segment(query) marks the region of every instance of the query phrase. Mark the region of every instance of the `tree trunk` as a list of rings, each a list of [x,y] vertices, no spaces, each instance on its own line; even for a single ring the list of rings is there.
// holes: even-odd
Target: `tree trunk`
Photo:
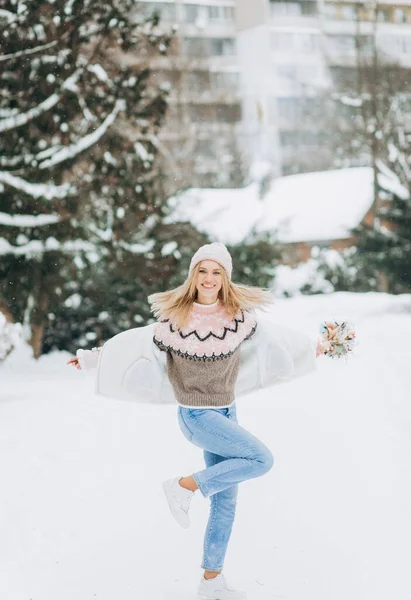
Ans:
[[[35,269],[33,290],[34,300],[35,303],[30,317],[31,334],[32,334],[29,342],[33,349],[34,358],[39,358],[42,352],[44,333],[47,318],[46,318],[49,301],[49,293],[47,292],[42,270],[42,263],[37,263],[34,268]]]
[[[377,291],[380,292],[389,293],[389,281],[387,276],[386,273],[379,271],[377,274]]]
[[[32,335],[29,343],[30,343],[31,347],[32,345],[34,358],[38,359],[41,355],[42,351],[45,323],[40,324],[32,324]]]
[[[0,301],[0,311],[5,317],[7,322],[12,323],[14,322],[11,312],[4,302],[2,301]]]

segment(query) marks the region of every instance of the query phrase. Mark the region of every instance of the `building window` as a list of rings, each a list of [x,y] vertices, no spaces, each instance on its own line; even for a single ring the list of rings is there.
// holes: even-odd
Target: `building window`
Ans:
[[[411,36],[401,36],[400,39],[402,43],[402,51],[407,54],[410,54],[411,52]]]
[[[286,51],[309,52],[318,50],[319,46],[319,35],[313,34],[290,32],[292,33],[278,32],[272,32],[271,37],[271,46],[273,50]]]
[[[272,17],[283,16],[313,16],[317,14],[317,3],[313,0],[303,0],[299,1],[293,0],[270,0],[270,13]]]
[[[329,70],[330,75],[334,85],[338,85],[342,88],[350,88],[354,87],[358,85],[358,70],[354,67],[343,67],[339,66],[337,67],[331,67]]]
[[[280,119],[300,121],[303,119],[308,119],[317,115],[325,109],[319,98],[299,97],[289,97],[277,98],[277,114]]]
[[[211,84],[214,89],[219,90],[223,90],[228,91],[232,90],[234,91],[238,90],[239,86],[239,72],[211,72]]]
[[[307,51],[316,51],[319,47],[319,36],[314,34],[295,34],[295,46],[297,50],[306,52]]]
[[[293,81],[297,79],[297,69],[295,65],[289,65],[285,64],[283,65],[279,65],[277,69],[277,72],[279,76],[285,79]]]
[[[216,105],[216,121],[224,123],[235,123],[241,120],[241,105],[237,104],[230,105],[226,104],[222,104],[220,105]]]
[[[156,13],[159,15],[161,21],[172,22],[176,21],[176,8],[174,3],[148,2],[141,2],[137,4],[137,14],[147,18]]]
[[[188,91],[196,93],[208,92],[210,88],[209,72],[205,71],[189,71],[186,76],[186,84]]]
[[[356,20],[357,18],[357,7],[353,5],[343,5],[341,8],[341,15],[342,19],[347,20]]]
[[[270,37],[271,45],[272,49],[277,50],[289,50],[293,49],[293,34],[291,33],[277,32],[273,32]]]
[[[281,119],[290,120],[294,120],[298,118],[301,112],[301,100],[298,98],[291,97],[285,98],[277,98],[277,105],[278,117]]]
[[[302,14],[301,4],[297,2],[271,2],[270,5],[270,12],[273,17],[279,16],[298,16]]]
[[[214,56],[234,56],[236,51],[235,46],[235,38],[211,38],[211,54]]]
[[[318,14],[317,6],[317,2],[315,1],[303,1],[301,4],[301,11],[303,16],[317,16]]]
[[[327,45],[328,49],[332,51],[343,52],[351,52],[355,51],[356,47],[355,41],[355,37],[352,35],[336,34],[338,35],[331,35],[327,36]]]
[[[235,16],[235,11],[234,7],[223,7],[223,15],[224,21],[229,22],[234,22]]]
[[[281,131],[280,134],[280,140],[281,146],[286,147],[294,146],[298,145],[298,132],[294,131]]]
[[[220,22],[225,23],[234,21],[234,7],[212,6],[208,6],[208,13],[210,21],[215,22]]]
[[[295,130],[293,131],[280,131],[280,137],[281,145],[285,147],[298,147],[296,146],[314,147],[319,145],[320,141],[318,133],[310,131],[301,131]]]
[[[324,14],[327,19],[332,20],[337,19],[338,17],[338,13],[337,6],[333,4],[329,3],[325,3],[324,6]]]
[[[294,82],[298,84],[302,84],[317,81],[319,74],[318,67],[314,65],[283,64],[278,66],[277,71],[278,75],[282,78],[290,82]]]
[[[182,51],[185,56],[201,58],[202,57],[207,57],[210,55],[210,51],[209,40],[204,38],[191,37],[193,38],[184,38],[182,41]]]
[[[236,51],[235,40],[234,38],[213,38],[192,37],[188,38],[184,38],[182,44],[183,53],[187,56],[199,57],[218,56],[234,56]]]
[[[235,104],[230,105],[222,104],[192,104],[188,106],[188,113],[191,119],[196,122],[209,122],[235,123],[241,120],[241,104]]]
[[[199,15],[199,6],[194,4],[185,4],[184,7],[184,19],[186,23],[195,23]]]
[[[394,54],[403,53],[407,54],[411,53],[411,36],[399,35],[386,35],[378,37],[378,46],[382,49],[388,54]]]
[[[200,156],[206,158],[214,159],[217,157],[216,148],[213,140],[207,139],[198,139],[196,147],[196,156]]]
[[[401,101],[401,105],[402,109],[406,115],[410,115],[411,113],[411,97],[406,97]]]
[[[360,52],[364,52],[368,53],[372,52],[374,43],[374,39],[373,36],[367,35],[362,35],[357,38],[358,48]]]
[[[379,8],[378,10],[377,8],[377,21],[380,22],[389,22],[390,20],[390,10],[388,9]]]
[[[407,21],[407,14],[406,9],[400,8],[394,8],[394,21],[397,23],[406,23]]]

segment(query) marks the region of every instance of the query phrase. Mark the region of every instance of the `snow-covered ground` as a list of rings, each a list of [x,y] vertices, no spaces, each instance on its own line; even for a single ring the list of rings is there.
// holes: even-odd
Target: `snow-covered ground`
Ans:
[[[329,318],[348,318],[355,323],[360,344],[348,363],[319,358],[317,373],[237,401],[239,422],[268,445],[276,458],[274,468],[265,476],[240,484],[237,515],[225,563],[225,573],[232,584],[248,591],[249,600],[411,600],[411,372],[410,368],[411,296],[337,294],[278,300],[273,312],[283,324],[303,328],[315,337],[320,322]],[[209,502],[196,493],[191,510],[192,526],[187,530],[181,529],[169,514],[160,481],[178,474],[189,474],[203,468],[202,450],[188,443],[178,428],[175,405],[158,406],[117,401],[92,395],[93,378],[66,366],[67,353],[54,353],[35,362],[17,350],[0,368],[0,598],[7,600],[186,600],[195,599]]]

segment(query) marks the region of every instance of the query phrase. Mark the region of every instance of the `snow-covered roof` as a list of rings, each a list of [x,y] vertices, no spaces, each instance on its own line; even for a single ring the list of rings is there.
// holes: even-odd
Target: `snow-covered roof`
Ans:
[[[350,238],[350,230],[359,224],[373,204],[373,170],[369,167],[353,168],[296,175],[278,178],[273,182],[264,198],[260,199],[258,193],[258,185],[254,183],[243,189],[191,189],[170,200],[173,211],[169,221],[188,220],[200,230],[208,234],[213,240],[230,244],[241,242],[255,225],[257,231],[278,231],[277,239],[283,243],[287,243],[303,241],[310,242]]]

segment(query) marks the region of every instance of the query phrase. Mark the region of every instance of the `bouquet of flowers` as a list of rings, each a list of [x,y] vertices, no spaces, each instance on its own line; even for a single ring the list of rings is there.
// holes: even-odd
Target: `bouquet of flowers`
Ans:
[[[320,329],[320,334],[318,341],[318,346],[323,354],[332,358],[338,358],[347,357],[348,354],[352,353],[354,345],[356,341],[356,336],[353,325],[346,321],[339,323],[336,321],[327,321],[322,323]]]

